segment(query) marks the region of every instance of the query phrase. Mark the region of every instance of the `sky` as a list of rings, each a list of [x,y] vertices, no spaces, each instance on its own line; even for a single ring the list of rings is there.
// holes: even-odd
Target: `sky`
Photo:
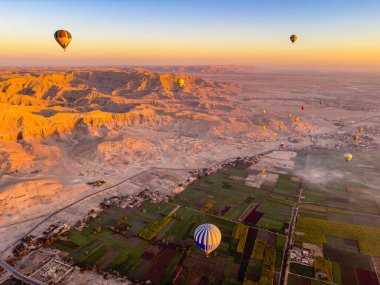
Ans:
[[[44,0],[0,0],[0,66],[65,66],[104,65],[185,65],[212,64],[226,64],[291,67],[307,66],[380,67],[380,0],[301,0],[297,1],[279,0],[142,0],[78,0],[74,1]],[[53,35],[57,29],[64,29],[71,32],[73,39],[65,53],[55,41]],[[288,38],[292,34],[297,34],[300,39],[293,45]]]

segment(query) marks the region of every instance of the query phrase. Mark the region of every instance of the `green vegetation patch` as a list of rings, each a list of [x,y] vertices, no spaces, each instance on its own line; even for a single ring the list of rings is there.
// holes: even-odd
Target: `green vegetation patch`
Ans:
[[[237,246],[236,249],[237,252],[242,253],[244,249],[246,239],[248,231],[248,226],[241,224],[237,224],[233,235],[234,239],[238,240]]]
[[[275,186],[274,189],[275,192],[292,196],[297,194],[298,187],[299,187],[297,182],[293,181],[292,181],[290,176],[281,174],[279,177]]]
[[[171,217],[167,216],[162,219],[162,220],[154,222],[147,227],[142,231],[139,233],[139,237],[140,237],[146,240],[152,240],[161,229],[167,224],[171,221]]]
[[[270,247],[266,247],[265,250],[264,258],[263,263],[270,266],[273,270],[275,264],[276,252],[275,248]]]
[[[333,278],[333,282],[339,285],[343,285],[342,280],[341,269],[339,264],[335,262],[332,262]]]
[[[256,259],[257,260],[262,261],[264,260],[264,256],[267,245],[268,244],[264,241],[257,239],[256,239],[252,254],[252,258]]]

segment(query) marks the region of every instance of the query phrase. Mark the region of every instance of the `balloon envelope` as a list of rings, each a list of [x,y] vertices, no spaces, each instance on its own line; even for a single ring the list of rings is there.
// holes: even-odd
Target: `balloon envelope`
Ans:
[[[55,39],[61,47],[65,50],[70,43],[72,38],[71,33],[65,30],[59,30],[54,33],[54,37]]]
[[[185,80],[181,78],[179,79],[178,80],[177,78],[176,83],[179,88],[182,88],[184,85],[185,84]]]
[[[347,153],[346,154],[345,152],[344,157],[346,161],[347,162],[352,160],[353,156],[351,154]]]
[[[219,229],[215,225],[206,223],[201,225],[196,228],[194,235],[194,240],[199,248],[203,251],[208,255],[210,253],[218,247],[221,241],[221,233]]]
[[[296,35],[292,35],[291,34],[290,39],[293,44],[298,38],[298,36]]]

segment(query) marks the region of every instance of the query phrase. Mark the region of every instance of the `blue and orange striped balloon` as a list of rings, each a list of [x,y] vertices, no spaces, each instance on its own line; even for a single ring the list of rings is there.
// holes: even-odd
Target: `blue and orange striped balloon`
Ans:
[[[208,255],[214,250],[218,247],[221,241],[221,233],[219,229],[215,225],[206,223],[201,225],[196,228],[194,235],[194,240],[199,248],[203,251]]]

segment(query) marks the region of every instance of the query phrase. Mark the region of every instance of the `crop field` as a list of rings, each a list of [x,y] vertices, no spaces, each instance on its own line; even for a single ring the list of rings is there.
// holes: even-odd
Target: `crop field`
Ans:
[[[297,192],[299,187],[297,182],[291,180],[291,176],[287,175],[280,174],[276,184],[274,188],[274,192],[288,196],[297,196]]]
[[[248,224],[255,225],[260,228],[266,229],[283,234],[284,226],[290,219],[293,201],[288,199],[293,199],[293,192],[298,186],[295,182],[291,181],[290,177],[285,175],[281,175],[273,191],[267,191],[255,188],[245,185],[244,179],[249,173],[247,168],[229,168],[224,170],[202,178],[189,185],[183,192],[174,199],[173,203],[196,210],[236,221],[238,221],[240,216],[244,213],[247,208],[254,203],[259,204],[256,213],[251,214],[253,223]]]

